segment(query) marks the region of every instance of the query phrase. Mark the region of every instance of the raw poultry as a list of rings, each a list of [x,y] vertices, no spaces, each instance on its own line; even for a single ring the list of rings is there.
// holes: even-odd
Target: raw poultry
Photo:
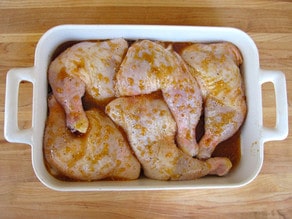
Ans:
[[[106,112],[114,122],[123,128],[127,135],[130,144],[142,166],[145,175],[150,178],[161,180],[189,180],[198,178],[210,174],[215,174],[221,176],[226,175],[232,166],[231,162],[226,158],[217,157],[202,161],[188,155],[178,149],[175,143],[175,135],[177,128],[176,123],[166,103],[161,98],[151,95],[141,95],[143,96],[125,97],[117,98],[108,104],[106,108]]]
[[[115,88],[118,96],[130,96],[144,94],[148,94],[158,90],[162,91],[163,97],[172,113],[178,127],[176,138],[177,144],[183,151],[191,156],[196,156],[198,152],[198,147],[196,139],[196,132],[195,130],[201,115],[202,107],[202,99],[201,92],[195,78],[193,78],[189,71],[188,67],[184,62],[171,48],[167,49],[162,44],[147,40],[143,40],[135,43],[130,47],[122,63],[119,71],[117,71]]]
[[[85,112],[89,122],[88,130],[86,134],[80,135],[71,132],[66,126],[65,114],[63,109],[52,94],[48,99],[49,111],[49,115],[46,124],[44,136],[44,155],[49,165],[50,172],[57,176],[67,177],[71,179],[89,181],[103,179],[137,179],[140,174],[140,164],[133,154],[126,140],[111,120],[101,111],[97,109],[90,110]]]
[[[180,54],[185,61],[193,68],[192,73],[199,83],[202,92],[204,103],[205,133],[199,143],[199,158],[209,158],[217,145],[230,137],[239,129],[243,122],[245,117],[247,108],[246,107],[242,76],[241,77],[239,66],[242,62],[242,57],[238,49],[232,43],[214,43],[210,44],[193,44],[181,50]]]
[[[128,47],[127,41],[123,39],[114,39],[112,40],[89,42],[80,42],[67,49],[56,58],[52,62],[49,67],[48,74],[49,83],[52,89],[53,93],[57,100],[65,110],[66,114],[67,127],[73,132],[86,133],[88,126],[88,120],[84,112],[81,98],[83,97],[85,93],[98,103],[105,103],[112,99],[115,96],[113,86],[113,78],[117,70]]]

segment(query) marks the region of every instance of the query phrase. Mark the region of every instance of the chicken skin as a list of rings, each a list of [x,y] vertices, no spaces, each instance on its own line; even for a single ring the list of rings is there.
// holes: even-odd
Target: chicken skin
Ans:
[[[89,123],[84,111],[81,99],[85,93],[94,100],[99,103],[106,103],[115,96],[113,85],[113,78],[116,72],[128,47],[128,43],[123,39],[115,39],[111,40],[94,42],[81,42],[74,45],[63,52],[55,59],[54,59],[49,67],[48,74],[49,83],[52,89],[53,93],[57,100],[62,106],[66,113],[66,117],[67,127],[74,132],[84,133],[87,131]]]
[[[178,128],[176,138],[179,147],[187,154],[194,157],[198,152],[198,145],[196,141],[196,127],[200,118],[202,107],[202,99],[201,92],[197,83],[196,79],[192,77],[189,68],[177,53],[168,48],[165,48],[162,44],[146,40],[136,42],[129,48],[125,57],[116,76],[116,81],[115,88],[118,96],[131,96],[151,93],[155,91],[161,90],[163,97],[169,108],[176,122]]]
[[[145,176],[153,179],[164,180],[189,180],[198,178],[210,174],[214,174],[222,176],[228,173],[232,165],[229,159],[225,158],[211,158],[205,161],[201,161],[186,154],[179,149],[175,143],[176,123],[165,101],[161,98],[151,94],[145,95],[129,97],[121,97],[114,100],[106,106],[106,112],[114,122],[123,128],[126,133],[131,146],[142,166]]]
[[[77,135],[66,128],[65,114],[63,108],[56,100],[52,94],[48,99],[49,110],[49,114],[46,125],[44,137],[44,155],[51,169],[52,174],[65,176],[77,180],[89,181],[103,179],[126,179],[130,180],[139,178],[141,168],[140,164],[133,154],[126,140],[111,120],[102,112],[96,109],[87,111],[85,113],[89,121],[89,125],[87,133],[83,135]]]
[[[214,43],[212,44],[193,44],[181,50],[180,54],[185,61],[193,68],[192,74],[197,80],[201,89],[204,101],[205,133],[199,143],[199,153],[197,157],[202,158],[209,158],[217,145],[230,137],[239,129],[243,122],[246,114],[246,107],[245,96],[239,66],[242,62],[242,57],[238,49],[233,44],[227,43]]]

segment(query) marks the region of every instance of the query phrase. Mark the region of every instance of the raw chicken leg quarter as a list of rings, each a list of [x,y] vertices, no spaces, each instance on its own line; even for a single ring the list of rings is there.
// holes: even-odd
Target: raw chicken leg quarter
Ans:
[[[195,78],[192,77],[188,67],[177,53],[170,48],[164,48],[164,46],[158,43],[147,40],[139,41],[131,45],[116,75],[116,81],[115,88],[118,96],[130,96],[144,94],[148,94],[160,90],[162,91],[163,97],[172,113],[178,127],[176,138],[179,147],[187,154],[194,157],[198,152],[198,145],[196,141],[196,129],[202,110],[202,99],[201,92]]]
[[[99,103],[107,102],[115,96],[113,85],[113,78],[116,72],[128,47],[127,41],[123,39],[114,39],[100,42],[84,42],[78,43],[67,49],[56,58],[53,61],[49,67],[48,74],[49,83],[57,100],[62,106],[66,113],[66,119],[67,127],[73,132],[86,133],[88,126],[88,120],[84,112],[81,99],[86,92],[92,99]]]
[[[232,136],[240,127],[245,119],[247,107],[246,106],[245,96],[242,79],[240,72],[239,66],[242,62],[242,57],[239,50],[232,43],[215,43],[211,44],[194,44],[187,47],[180,52],[181,56],[192,68],[192,74],[197,80],[202,91],[204,103],[205,133],[199,143],[199,149],[198,158],[207,158],[211,157],[212,153],[218,144]]]
[[[113,121],[124,129],[128,137],[130,144],[142,166],[146,176],[153,179],[166,180],[189,180],[198,178],[209,174],[224,175],[228,173],[232,165],[228,158],[211,158],[205,161],[201,161],[186,154],[176,147],[175,140],[176,124],[166,103],[160,98],[150,95],[118,98],[109,103],[106,108],[106,113],[111,117]]]
[[[89,127],[87,133],[80,136],[70,132],[66,127],[65,116],[64,110],[52,95],[48,99],[49,109],[49,114],[44,135],[44,154],[53,175],[59,175],[68,177],[72,179],[89,181],[102,179],[106,178],[111,179],[137,179],[140,174],[140,164],[133,154],[126,140],[110,119],[102,112],[96,109],[85,112],[89,122]]]

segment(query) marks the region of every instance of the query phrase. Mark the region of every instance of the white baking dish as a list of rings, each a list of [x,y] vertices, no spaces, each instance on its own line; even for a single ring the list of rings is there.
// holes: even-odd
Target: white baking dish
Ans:
[[[258,174],[263,164],[264,142],[275,140],[282,140],[288,136],[288,116],[286,86],[286,82],[284,74],[278,71],[269,71],[260,69],[258,50],[252,39],[245,33],[237,29],[231,28],[209,27],[171,26],[120,25],[63,25],[52,28],[43,35],[36,47],[34,66],[29,68],[20,68],[12,69],[8,72],[7,77],[5,112],[5,125],[4,130],[6,139],[11,142],[31,144],[32,150],[32,162],[35,173],[41,182],[52,189],[64,191],[88,191],[111,190],[142,190],[165,189],[187,189],[210,188],[227,188],[243,186],[252,181]],[[58,46],[66,42],[71,41],[117,38],[122,37],[130,40],[141,39],[147,39],[178,42],[203,42],[228,41],[236,45],[242,53],[244,61],[242,67],[246,89],[248,112],[246,120],[242,128],[241,137],[241,160],[239,164],[231,173],[224,177],[208,176],[197,180],[185,181],[160,181],[143,178],[132,181],[112,181],[76,182],[60,181],[49,174],[44,164],[43,151],[43,136],[47,111],[47,94],[48,90],[47,71],[52,55]],[[24,80],[33,83],[33,103],[32,128],[22,130],[18,129],[18,93],[19,83]],[[276,124],[274,128],[263,127],[261,85],[266,82],[273,82],[276,100]]]

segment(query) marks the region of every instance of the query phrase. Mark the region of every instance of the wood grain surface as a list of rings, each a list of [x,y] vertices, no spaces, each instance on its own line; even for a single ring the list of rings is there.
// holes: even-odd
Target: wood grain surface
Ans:
[[[261,67],[265,69],[280,70],[286,74],[289,111],[289,123],[291,127],[292,100],[292,2],[288,0],[248,0],[244,1],[232,0],[181,1],[175,0],[145,1],[133,0],[107,0],[99,1],[84,0],[80,1],[66,0],[0,0],[0,7],[0,218],[185,218],[292,218],[292,138],[290,134],[286,140],[266,143],[264,149],[264,165],[258,177],[251,183],[241,188],[225,189],[162,191],[104,192],[56,192],[45,187],[35,176],[31,163],[31,149],[28,145],[8,143],[4,138],[3,130],[4,122],[5,83],[7,71],[12,68],[33,66],[35,47],[42,34],[52,27],[61,24],[154,24],[208,26],[227,26],[240,28],[252,37],[259,49]],[[23,82],[20,87],[19,118],[19,128],[31,127],[32,84]],[[264,125],[272,128],[275,124],[275,103],[273,86],[268,83],[263,86]]]

